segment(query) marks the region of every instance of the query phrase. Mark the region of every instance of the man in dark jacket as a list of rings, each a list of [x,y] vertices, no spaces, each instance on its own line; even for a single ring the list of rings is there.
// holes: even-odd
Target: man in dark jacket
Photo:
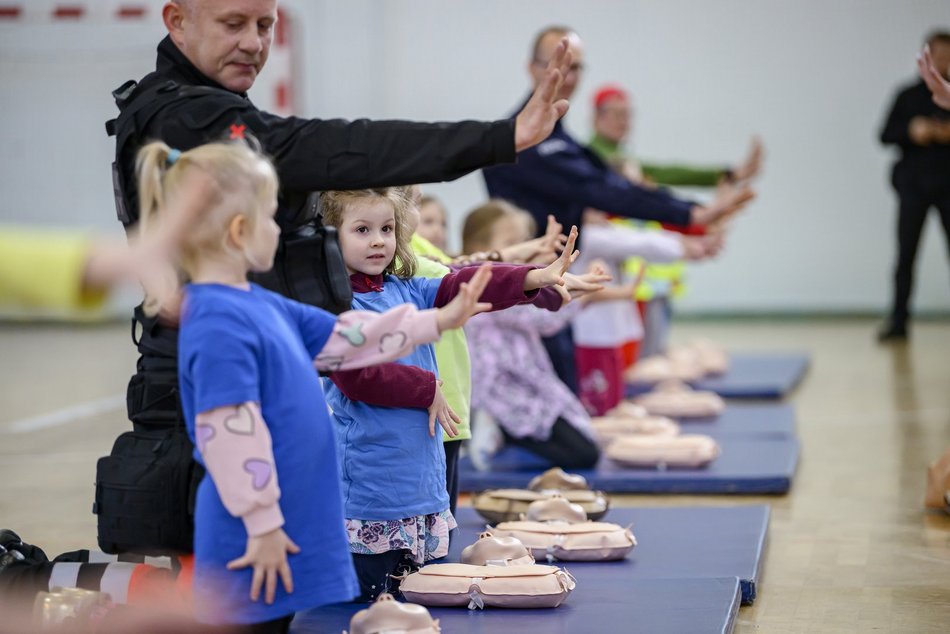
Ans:
[[[747,189],[732,191],[705,206],[678,198],[663,190],[640,187],[619,175],[568,133],[559,121],[549,137],[536,146],[519,152],[517,164],[486,168],[483,172],[489,196],[504,199],[530,212],[535,218],[540,231],[544,229],[546,216],[551,213],[566,227],[579,224],[584,208],[592,207],[618,215],[647,220],[656,220],[678,226],[707,225],[741,207],[753,194]],[[565,100],[571,97],[583,71],[583,44],[579,36],[568,27],[554,26],[542,30],[535,39],[528,68],[535,92],[543,84],[547,65],[563,41],[567,39],[572,62],[565,75],[558,97]]]
[[[747,187],[725,191],[708,205],[701,205],[675,197],[665,190],[639,186],[613,170],[596,155],[572,137],[558,121],[549,137],[539,144],[519,153],[517,164],[486,168],[483,172],[489,195],[494,198],[502,198],[532,213],[540,232],[544,229],[546,216],[551,213],[563,226],[580,225],[584,209],[591,207],[625,217],[658,221],[682,227],[711,224],[734,213],[754,195]],[[572,62],[560,87],[559,99],[569,99],[577,86],[583,69],[583,42],[571,28],[553,25],[541,31],[535,39],[528,68],[535,91],[543,84],[546,68],[563,40],[567,39]],[[573,344],[569,327],[544,341],[559,378],[576,393],[577,389]]]
[[[545,139],[569,105],[557,96],[564,73],[571,63],[566,42],[557,47],[537,91],[515,118],[491,122],[426,123],[325,120],[280,117],[259,111],[246,96],[267,59],[277,15],[277,0],[169,0],[161,12],[169,35],[159,43],[156,69],[136,85],[129,83],[115,93],[122,113],[111,128],[117,137],[117,158],[114,170],[118,214],[125,227],[133,227],[139,218],[135,173],[135,154],[147,141],[159,139],[182,152],[212,140],[254,138],[275,164],[280,184],[277,219],[283,232],[273,271],[257,282],[297,299],[331,308],[321,300],[328,296],[315,291],[314,279],[334,263],[329,255],[323,260],[312,238],[319,233],[311,204],[315,190],[365,188],[450,180],[487,165],[514,160],[517,153]],[[128,413],[137,430],[184,430],[177,388],[177,329],[163,322],[137,313],[140,359],[128,390]],[[102,481],[97,475],[97,505],[100,545],[105,549],[187,550],[191,529],[181,524],[150,531],[164,521],[179,522],[158,503],[141,503],[142,517],[127,518],[127,510],[105,502]],[[348,309],[348,299],[336,297],[334,308]],[[186,451],[179,470],[193,469]],[[176,493],[173,502],[181,504],[183,495]],[[119,491],[123,481],[111,485]],[[342,279],[349,294],[345,271]]]
[[[881,143],[899,146],[902,155],[892,170],[892,184],[899,198],[897,230],[898,253],[894,276],[894,293],[891,314],[877,338],[883,342],[904,340],[908,337],[909,306],[913,283],[914,265],[924,223],[931,207],[937,207],[950,249],[950,112],[935,104],[930,91],[922,80],[899,91],[880,135]],[[946,78],[950,77],[950,32],[938,32],[927,38],[935,68]]]
[[[545,79],[522,111],[513,120],[429,124],[398,121],[355,121],[284,118],[259,111],[245,96],[266,62],[277,15],[276,0],[248,0],[239,4],[225,0],[172,0],[163,7],[163,18],[169,34],[159,45],[156,71],[143,78],[129,100],[147,92],[149,88],[172,80],[178,85],[223,89],[193,98],[175,101],[148,121],[142,137],[160,139],[182,151],[211,140],[252,134],[275,163],[279,175],[284,206],[296,194],[332,188],[343,189],[452,180],[487,165],[514,161],[515,154],[545,139],[568,107],[566,100],[555,100],[563,72],[570,64],[563,44],[545,72]],[[127,225],[135,223],[138,214],[133,159],[119,166],[129,190],[126,194]],[[286,210],[282,209],[281,221],[288,221]]]

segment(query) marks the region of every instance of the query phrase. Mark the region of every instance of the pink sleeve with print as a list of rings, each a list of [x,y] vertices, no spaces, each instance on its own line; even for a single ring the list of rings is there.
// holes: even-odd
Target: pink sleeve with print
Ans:
[[[195,433],[196,444],[226,510],[243,521],[249,536],[258,536],[279,528],[285,523],[278,503],[280,491],[278,486],[270,434],[257,403],[247,402],[239,406],[220,407],[197,415]]]
[[[270,435],[257,402],[247,402],[239,406],[228,406],[201,413],[196,418],[196,444],[227,512],[242,519],[249,536],[262,535],[282,526],[284,521],[278,502],[280,496]],[[361,368],[398,359],[411,351],[413,347],[438,340],[440,335],[437,320],[437,310],[420,310],[408,303],[381,313],[366,311],[348,311],[339,316],[333,332],[314,363],[318,370],[341,370]]]
[[[361,368],[395,360],[409,353],[415,346],[437,341],[440,337],[436,309],[420,310],[410,304],[404,304],[381,313],[353,310],[339,315],[334,331],[314,361],[316,368],[321,371],[334,371]]]

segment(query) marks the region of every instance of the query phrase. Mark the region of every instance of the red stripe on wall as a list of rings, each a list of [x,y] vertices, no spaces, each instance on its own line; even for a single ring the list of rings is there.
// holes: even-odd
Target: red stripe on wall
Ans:
[[[62,5],[56,7],[53,12],[53,17],[56,19],[77,19],[82,17],[85,11],[84,7],[77,5]]]
[[[118,7],[116,13],[116,17],[122,19],[135,19],[144,17],[146,13],[146,9],[144,6],[128,5]]]
[[[6,6],[0,6],[0,19],[11,19],[18,18],[21,13],[21,7],[17,6],[12,6],[8,5]]]
[[[275,101],[277,109],[286,109],[289,105],[290,92],[286,82],[280,82],[276,87]]]

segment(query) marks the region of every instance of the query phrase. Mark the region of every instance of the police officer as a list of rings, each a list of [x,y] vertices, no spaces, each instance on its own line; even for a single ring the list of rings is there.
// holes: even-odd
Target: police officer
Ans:
[[[283,118],[257,110],[246,95],[267,60],[277,16],[277,0],[169,0],[161,11],[168,34],[158,45],[156,69],[137,83],[129,81],[114,93],[121,115],[106,126],[117,138],[116,162],[113,169],[118,214],[127,229],[139,220],[134,161],[138,150],[148,140],[159,139],[182,151],[213,140],[255,138],[275,164],[281,185],[277,217],[283,233],[273,272],[259,283],[299,300],[338,310],[349,309],[349,285],[330,228],[322,238],[312,202],[316,190],[374,187],[450,180],[487,165],[514,160],[517,153],[545,139],[569,105],[558,97],[560,83],[571,61],[566,42],[556,47],[536,91],[523,110],[510,120],[429,124],[395,121],[379,122]],[[136,430],[173,429],[182,433],[184,424],[177,393],[177,329],[136,311],[138,345],[141,356],[128,390],[128,411]],[[142,517],[133,517],[104,492],[102,473],[97,475],[97,505],[100,545],[105,549],[185,550],[191,542],[189,525],[158,526],[177,522],[171,511],[160,517],[162,504],[138,503]],[[114,448],[111,478],[135,477],[121,465],[140,462],[137,458],[122,462]],[[179,441],[165,437],[153,446],[167,458],[170,444]],[[185,468],[195,469],[185,450],[173,457]],[[181,508],[181,493],[163,506]],[[316,280],[335,268],[340,274],[334,279]],[[123,482],[113,482],[111,490],[122,491]],[[192,488],[202,474],[192,473]]]
[[[950,249],[950,112],[936,105],[926,82],[918,81],[901,90],[894,101],[880,136],[881,143],[899,146],[902,156],[893,167],[892,184],[899,197],[897,230],[898,254],[894,274],[894,294],[890,316],[878,336],[879,342],[904,341],[908,335],[909,307],[916,255],[925,221],[931,207],[937,207]],[[950,77],[950,32],[935,32],[927,40],[934,69],[945,78]]]
[[[677,198],[665,191],[638,186],[614,171],[593,153],[575,140],[558,121],[548,138],[538,145],[519,153],[517,165],[499,166],[485,169],[483,173],[490,196],[507,200],[531,213],[540,228],[544,228],[546,215],[553,214],[563,226],[580,225],[584,208],[592,207],[618,215],[647,220],[655,220],[679,226],[707,225],[734,212],[753,196],[749,188],[730,189],[706,206]],[[572,61],[560,89],[559,98],[570,99],[583,72],[583,42],[571,28],[554,25],[541,31],[535,39],[528,68],[535,90],[543,80],[546,66],[563,40],[567,38]],[[573,358],[573,347],[568,326],[562,333],[544,341],[560,379],[576,393],[577,389]]]
[[[553,214],[564,226],[579,225],[583,209],[592,207],[618,215],[647,220],[655,220],[681,226],[709,224],[741,207],[753,195],[749,189],[733,190],[705,206],[677,198],[664,191],[641,187],[616,174],[604,162],[578,142],[558,122],[548,138],[535,147],[519,152],[517,164],[487,168],[483,172],[489,196],[505,199],[530,212],[543,229],[547,214]],[[560,89],[559,98],[569,99],[575,90],[583,70],[583,43],[577,34],[567,27],[555,26],[542,30],[535,39],[528,68],[535,90],[543,80],[546,67],[563,39],[568,40],[572,61]]]

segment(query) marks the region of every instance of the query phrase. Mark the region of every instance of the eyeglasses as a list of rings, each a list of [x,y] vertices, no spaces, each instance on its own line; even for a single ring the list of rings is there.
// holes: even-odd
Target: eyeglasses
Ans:
[[[583,71],[585,67],[583,63],[577,62],[571,65],[568,69],[568,72],[573,73],[579,73]],[[533,60],[533,64],[543,67],[547,67],[550,60],[542,60],[537,58]]]

